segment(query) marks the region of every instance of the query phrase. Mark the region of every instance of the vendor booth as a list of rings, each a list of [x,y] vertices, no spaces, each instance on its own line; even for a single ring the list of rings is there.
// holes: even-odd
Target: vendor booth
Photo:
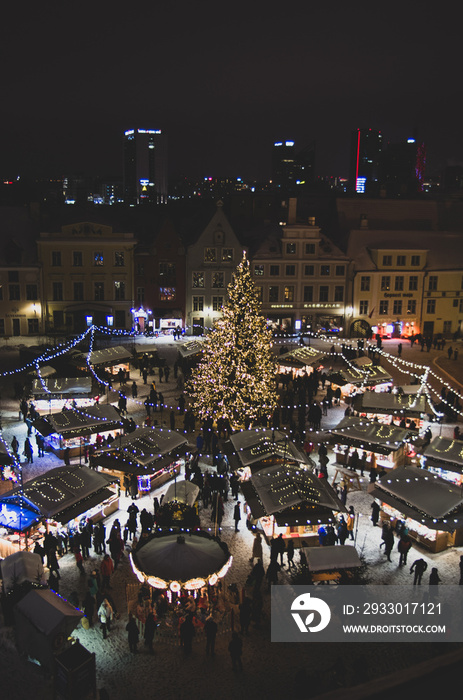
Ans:
[[[293,378],[297,376],[302,376],[306,374],[311,374],[315,368],[319,368],[322,364],[326,354],[320,352],[314,348],[306,346],[297,347],[275,358],[277,366],[277,372],[282,373],[291,374]]]
[[[395,425],[388,425],[373,421],[363,420],[357,417],[344,417],[335,429],[330,430],[330,441],[333,445],[337,464],[348,467],[351,463],[351,452],[356,449],[366,453],[366,459],[363,463],[363,469],[369,470],[373,467],[379,471],[392,469],[409,460],[409,453],[413,451],[412,446],[412,440],[416,435],[416,431],[399,427]]]
[[[93,467],[103,470],[119,480],[123,489],[125,477],[129,476],[137,479],[137,489],[139,493],[148,492],[158,487],[179,474],[181,465],[188,448],[188,442],[185,436],[171,430],[150,427],[139,428],[129,434],[122,436],[112,443],[111,447],[96,451],[90,458],[90,463]]]
[[[335,390],[339,385],[343,397],[349,396],[363,387],[370,387],[380,391],[386,391],[392,384],[393,378],[382,366],[375,364],[367,355],[351,360],[347,366],[334,372],[328,373],[327,378]]]
[[[463,546],[463,495],[460,487],[456,486],[424,469],[413,466],[403,466],[395,469],[392,473],[388,474],[369,485],[368,491],[379,502],[381,510],[380,516],[391,521],[395,528],[399,520],[407,526],[409,536],[431,552],[440,552],[451,546]]]
[[[43,581],[44,568],[40,555],[32,552],[22,551],[17,551],[3,559],[1,562],[0,577],[2,579],[3,595],[8,595],[13,589],[17,585],[21,586],[24,582],[39,584]]]
[[[101,369],[106,371],[112,375],[117,375],[121,369],[124,372],[126,381],[130,378],[130,362],[133,356],[131,351],[123,346],[115,346],[92,351],[89,358],[87,353],[79,353],[74,356],[74,361],[77,366],[83,370],[88,369],[89,364],[97,371]]]
[[[75,407],[87,407],[93,405],[94,401],[92,394],[92,379],[88,377],[65,378],[49,377],[41,380],[36,378],[33,382],[31,392],[33,397],[36,410],[40,413],[63,411],[63,408],[71,409]]]
[[[461,487],[463,483],[463,441],[439,436],[433,439],[418,455],[421,466],[433,473],[454,484]]]
[[[59,458],[63,459],[67,448],[69,448],[69,456],[83,456],[85,447],[93,442],[98,434],[105,438],[116,431],[122,431],[127,422],[120,415],[113,405],[95,405],[87,408],[68,410],[39,417],[33,423],[33,427],[44,437],[47,448],[55,453]]]
[[[264,467],[276,464],[299,465],[304,468],[309,468],[310,464],[307,455],[294,444],[283,431],[264,429],[252,429],[239,432],[231,435],[229,440],[224,444],[223,449],[232,470],[238,471],[242,479],[249,479],[252,473],[258,471]]]
[[[111,483],[115,480],[108,476],[86,467],[77,465],[52,469],[43,475],[27,481],[23,487],[18,487],[0,496],[0,556],[4,557],[20,549],[32,549],[37,541],[41,542],[46,531],[50,530],[54,531],[62,525],[66,525],[71,529],[77,529],[82,518],[91,519],[94,523],[116,511],[120,505],[116,489]]]
[[[368,391],[363,392],[353,397],[352,406],[353,410],[361,417],[365,417],[369,420],[378,419],[378,422],[383,423],[390,424],[393,417],[413,424],[416,430],[423,428],[423,421],[428,419],[430,409],[427,398],[425,394],[408,394]]]
[[[322,524],[335,523],[334,513],[347,511],[326,479],[321,479],[306,469],[285,464],[264,467],[252,475],[249,480],[242,482],[241,487],[244,498],[254,520],[259,522],[267,541],[282,534],[284,540],[292,539],[297,547],[303,541],[310,546],[318,546],[318,527]]]
[[[80,621],[83,616],[83,612],[75,608],[63,598],[50,590],[31,590],[15,607],[15,631],[16,643],[19,653],[36,660],[49,671],[54,671],[54,655],[70,646],[69,637]]]
[[[326,546],[315,548],[304,547],[303,551],[306,557],[308,569],[313,583],[324,583],[332,581],[337,583],[341,581],[344,575],[352,575],[352,572],[361,567],[362,563],[355,546],[343,545],[345,546]]]

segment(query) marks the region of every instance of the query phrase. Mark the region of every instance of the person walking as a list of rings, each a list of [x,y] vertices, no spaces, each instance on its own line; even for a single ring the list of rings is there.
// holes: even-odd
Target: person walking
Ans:
[[[339,521],[337,529],[337,534],[338,540],[340,545],[344,545],[348,535],[348,530],[346,522],[343,516],[341,514]]]
[[[14,455],[17,459],[18,456],[19,448],[19,442],[14,434],[11,444],[11,445]]]
[[[420,559],[415,560],[410,568],[410,573],[414,573],[414,578],[413,585],[420,585],[421,583],[422,577],[424,573],[428,567],[427,563],[424,559],[420,558]]]
[[[392,551],[394,544],[394,534],[391,527],[390,522],[386,521],[383,526],[382,537],[382,542],[380,545],[380,549],[383,545],[385,548],[385,554],[388,561],[391,561],[390,555]]]
[[[104,591],[111,588],[110,582],[110,578],[114,570],[114,565],[112,560],[109,554],[105,554],[104,558],[100,566],[100,571],[102,578],[102,587]]]
[[[154,615],[152,611],[150,611],[147,616],[145,623],[144,634],[144,643],[147,648],[151,654],[154,654],[153,646],[153,642],[157,624],[156,623]]]
[[[215,656],[215,642],[218,629],[218,625],[210,614],[205,621],[204,629],[206,636],[206,655]]]
[[[441,581],[441,580],[438,573],[438,569],[434,566],[431,570],[431,573],[429,579],[429,585],[438,585]]]
[[[113,618],[113,610],[107,598],[104,598],[98,610],[98,616],[101,626],[104,640],[107,638],[107,634],[111,629],[111,622]]]
[[[354,534],[355,516],[354,507],[351,505],[349,509],[348,513],[346,517],[346,525],[349,539],[354,540]]]
[[[139,639],[139,633],[136,621],[132,614],[133,613],[129,613],[129,618],[128,622],[126,626],[126,630],[128,633],[128,638],[129,648],[130,652],[134,654],[139,653],[137,648]]]
[[[379,520],[380,508],[379,504],[375,501],[373,501],[371,505],[372,512],[371,519],[373,523],[373,526],[376,526]]]
[[[235,524],[235,532],[239,532],[239,530],[238,526],[241,519],[240,501],[237,501],[237,502],[234,507],[234,512],[233,517]]]
[[[402,533],[399,540],[398,544],[399,558],[399,566],[407,564],[407,556],[412,544],[410,536],[406,533]]]
[[[185,656],[190,654],[192,650],[192,644],[195,633],[195,629],[193,623],[191,614],[188,614],[184,621],[180,626],[180,643],[183,648]]]
[[[242,641],[237,632],[235,630],[232,634],[232,638],[228,646],[228,651],[229,651],[232,663],[232,669],[235,671],[239,670],[242,671],[243,669],[241,657],[242,655]]]
[[[33,462],[33,449],[29,437],[27,437],[24,444],[24,449],[23,454],[26,458],[27,464],[32,464]]]
[[[294,543],[293,539],[289,539],[288,542],[286,550],[287,559],[288,563],[288,567],[289,569],[294,566],[295,568],[295,565],[293,561],[295,548],[294,550]]]

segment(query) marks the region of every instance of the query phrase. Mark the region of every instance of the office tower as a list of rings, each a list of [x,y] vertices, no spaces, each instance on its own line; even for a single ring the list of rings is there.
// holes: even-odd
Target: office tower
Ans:
[[[158,129],[128,129],[124,134],[124,200],[130,204],[155,203],[167,203],[167,145],[166,136]]]
[[[272,159],[272,171],[271,175],[273,188],[285,195],[294,193],[296,177],[296,166],[295,168],[296,156],[295,145],[294,141],[283,141],[275,142],[273,146]]]
[[[349,187],[351,192],[361,194],[368,196],[377,196],[379,193],[379,186],[381,155],[382,151],[382,137],[381,132],[371,129],[357,129],[352,132],[351,148],[350,185]]]

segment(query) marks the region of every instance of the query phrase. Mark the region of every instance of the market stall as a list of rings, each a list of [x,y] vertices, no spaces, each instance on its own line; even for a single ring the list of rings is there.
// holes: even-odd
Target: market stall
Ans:
[[[259,522],[267,541],[281,534],[285,540],[292,539],[297,547],[303,541],[310,546],[318,546],[318,526],[335,522],[335,513],[347,511],[326,479],[321,479],[306,469],[285,464],[265,467],[254,473],[249,480],[243,482],[241,486],[244,497],[253,519]]]
[[[92,379],[88,377],[62,378],[51,377],[40,379],[34,379],[31,390],[34,401],[35,408],[39,413],[54,412],[61,411],[65,408],[70,409],[90,406],[94,404],[94,400],[92,396]]]
[[[106,438],[115,431],[120,432],[124,429],[126,422],[121,416],[115,407],[111,405],[95,405],[86,408],[67,410],[42,416],[33,421],[33,426],[45,439],[46,446],[63,460],[66,451],[69,447],[69,456],[80,456],[84,454],[85,446],[95,442],[97,435]]]
[[[81,369],[85,371],[90,364],[97,372],[99,368],[116,377],[122,369],[126,382],[130,377],[130,362],[133,356],[131,351],[123,346],[114,346],[92,351],[89,357],[87,353],[75,354],[73,362]]]
[[[461,488],[435,475],[430,474],[428,470],[413,466],[402,466],[369,485],[368,491],[380,504],[381,512],[379,516],[391,521],[395,528],[399,520],[404,523],[411,538],[432,552],[440,552],[451,546],[463,546],[463,496]]]
[[[463,441],[440,436],[436,436],[421,452],[418,456],[421,466],[433,473],[458,486],[462,486],[463,482]]]
[[[77,530],[82,517],[96,522],[114,512],[120,507],[116,488],[111,484],[115,479],[86,467],[77,465],[51,469],[43,475],[27,481],[22,487],[16,487],[0,497],[0,556],[4,557],[20,549],[32,549],[36,541],[40,542],[48,529],[54,531],[62,525]]]
[[[325,583],[331,581],[338,583],[342,580],[343,575],[352,575],[352,572],[361,567],[362,563],[355,547],[347,545],[341,546],[334,546],[330,545],[316,548],[303,547],[303,551],[306,557],[309,572],[313,583]]]
[[[304,468],[309,468],[310,464],[307,455],[294,444],[283,431],[264,429],[252,429],[239,432],[231,435],[229,440],[223,445],[223,450],[229,462],[231,469],[239,472],[240,477],[244,480],[250,478],[252,473],[258,471],[264,467],[276,464],[300,465]]]
[[[392,385],[393,377],[380,365],[374,364],[372,360],[367,356],[364,356],[350,360],[346,367],[340,369],[333,372],[328,373],[327,378],[334,390],[340,386],[342,397],[350,396],[365,387],[369,387],[379,391],[385,391]]]
[[[408,455],[412,450],[412,440],[416,435],[416,431],[406,429],[393,425],[386,425],[378,422],[364,420],[357,417],[344,417],[335,429],[330,430],[330,441],[334,446],[334,451],[336,459],[336,463],[347,467],[351,465],[351,454],[354,449],[367,453],[362,467],[367,471],[373,467],[379,471],[384,470],[390,470],[403,463],[409,459]]]
[[[353,411],[361,417],[365,417],[369,420],[373,420],[377,418],[380,423],[391,424],[393,417],[401,421],[405,421],[408,426],[419,431],[423,426],[423,421],[427,420],[430,409],[426,394],[395,393],[368,391],[354,395],[352,405]]]
[[[297,376],[309,375],[315,370],[313,369],[322,367],[322,362],[325,358],[325,353],[320,352],[313,347],[305,346],[297,347],[275,358],[278,373],[283,374],[291,374],[294,379]]]
[[[108,448],[96,451],[90,458],[90,465],[102,470],[120,480],[121,488],[125,487],[124,483],[125,477],[129,476],[137,480],[137,492],[143,493],[159,487],[165,482],[179,474],[181,465],[188,448],[188,442],[185,436],[174,431],[158,428],[139,428],[132,432],[121,436]]]

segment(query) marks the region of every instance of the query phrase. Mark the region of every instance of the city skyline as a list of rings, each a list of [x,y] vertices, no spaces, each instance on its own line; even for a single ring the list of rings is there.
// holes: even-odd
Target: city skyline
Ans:
[[[320,175],[348,176],[350,135],[354,128],[380,129],[386,142],[404,141],[416,132],[427,148],[429,175],[440,171],[448,164],[463,163],[463,148],[458,120],[458,92],[455,87],[458,44],[455,25],[436,33],[439,20],[431,11],[393,5],[380,18],[366,2],[354,7],[309,8],[298,2],[285,13],[235,3],[225,19],[219,18],[216,5],[207,1],[198,7],[181,2],[171,9],[142,4],[136,14],[104,6],[80,7],[77,13],[64,6],[32,7],[21,17],[14,7],[8,8],[8,29],[3,43],[5,108],[1,117],[2,175],[82,172],[102,176],[122,172],[124,130],[135,127],[159,128],[168,135],[170,175],[233,175],[262,181],[270,177],[272,145],[277,140],[293,139],[301,149],[315,141],[315,172]]]

